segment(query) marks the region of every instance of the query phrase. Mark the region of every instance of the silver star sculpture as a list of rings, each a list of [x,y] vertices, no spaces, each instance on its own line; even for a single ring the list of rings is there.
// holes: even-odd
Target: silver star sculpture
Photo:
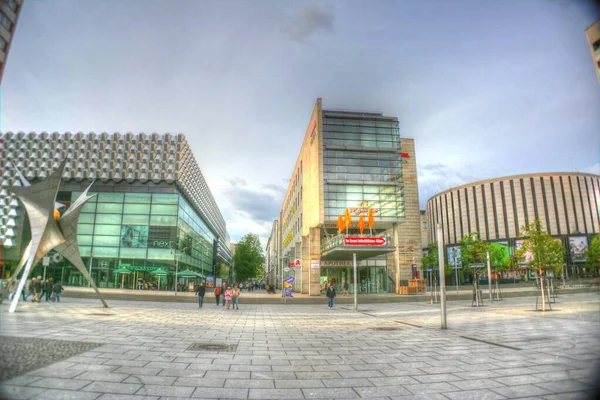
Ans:
[[[86,269],[80,254],[77,242],[77,226],[79,217],[84,204],[97,194],[89,196],[88,192],[94,182],[92,182],[67,210],[62,216],[55,213],[56,208],[61,204],[56,202],[56,198],[64,170],[66,158],[53,173],[46,179],[33,185],[17,170],[22,186],[13,186],[8,189],[16,195],[24,206],[28,216],[31,228],[31,239],[9,284],[10,287],[22,269],[25,269],[9,309],[9,313],[15,311],[26,281],[33,267],[50,251],[54,249],[72,264],[88,281],[99,297],[104,307],[108,307],[104,299],[90,275]]]

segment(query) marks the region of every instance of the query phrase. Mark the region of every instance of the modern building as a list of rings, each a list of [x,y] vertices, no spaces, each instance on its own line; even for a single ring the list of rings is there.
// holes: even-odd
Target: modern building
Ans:
[[[281,273],[279,258],[279,247],[280,243],[279,226],[279,220],[275,220],[273,223],[270,235],[266,245],[265,258],[266,259],[265,266],[265,282],[268,284],[274,285],[278,288],[280,288],[282,284],[282,279],[283,277]]]
[[[586,173],[541,173],[510,176],[475,182],[452,188],[437,194],[428,200],[426,207],[429,242],[436,242],[436,225],[440,224],[443,234],[443,242],[447,247],[448,261],[453,262],[452,254],[456,254],[456,246],[463,237],[477,231],[483,240],[495,243],[506,248],[507,256],[511,256],[521,243],[519,237],[523,227],[538,219],[549,234],[561,240],[565,248],[570,250],[567,255],[567,272],[571,273],[578,270],[578,266],[585,261],[584,254],[593,235],[600,233],[600,176]]]
[[[2,78],[12,40],[14,36],[15,30],[21,10],[23,2],[23,0],[1,0],[0,3],[0,86],[2,82]]]
[[[599,84],[600,82],[600,19],[589,26],[585,31],[586,36],[590,49],[592,57],[594,67],[597,77]]]
[[[206,276],[213,275],[217,264],[231,265],[229,238],[224,220],[188,144],[184,135],[134,134],[9,133],[2,135],[2,153],[0,200],[0,242],[2,246],[1,260],[6,273],[16,264],[29,240],[29,224],[22,207],[7,188],[16,184],[19,171],[33,183],[46,177],[66,158],[66,168],[57,198],[59,211],[76,199],[90,182],[95,181],[90,191],[98,194],[83,207],[78,226],[78,245],[85,264],[90,266],[91,274],[99,287],[115,287],[124,282],[124,287],[134,287],[138,280],[154,281],[153,271],[160,267],[169,274],[161,277],[161,286],[174,287],[174,272],[188,269]],[[52,257],[49,263],[50,273],[69,285],[86,285],[79,273],[58,257]],[[113,271],[124,267],[133,272],[124,278]]]
[[[367,236],[385,237],[385,253],[361,249],[357,280],[359,293],[379,293],[398,292],[399,288],[415,276],[422,257],[420,223],[414,140],[399,137],[399,119],[378,113],[340,111],[322,109],[322,99],[317,99],[290,180],[279,217],[272,230],[269,249],[278,249],[270,255],[277,261],[274,274],[284,278],[288,276],[294,277],[294,291],[319,296],[325,282],[335,283],[339,290],[346,281],[353,292],[352,254],[339,243],[345,236]],[[370,208],[373,212],[375,223],[373,233],[368,229],[361,235],[356,227],[360,216],[367,217]],[[347,233],[338,234],[338,216],[344,215],[347,208],[354,223]]]

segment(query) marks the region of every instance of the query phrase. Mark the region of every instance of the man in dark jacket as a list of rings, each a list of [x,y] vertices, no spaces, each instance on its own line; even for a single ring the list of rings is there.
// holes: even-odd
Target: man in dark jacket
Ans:
[[[334,299],[336,296],[336,292],[332,282],[327,290],[328,303],[328,307],[329,309],[333,309],[333,305]]]
[[[63,289],[64,289],[61,284],[61,282],[56,282],[53,286],[54,299],[56,302],[60,302],[60,295]]]
[[[203,301],[205,294],[206,289],[203,282],[200,282],[199,286],[196,289],[196,294],[198,295],[199,299],[199,308],[202,308],[203,304]]]

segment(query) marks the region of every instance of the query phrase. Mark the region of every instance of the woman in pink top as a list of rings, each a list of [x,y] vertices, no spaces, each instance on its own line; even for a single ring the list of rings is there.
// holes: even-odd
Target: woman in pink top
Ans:
[[[232,296],[232,292],[231,287],[228,286],[225,292],[226,309],[230,309],[231,302]]]

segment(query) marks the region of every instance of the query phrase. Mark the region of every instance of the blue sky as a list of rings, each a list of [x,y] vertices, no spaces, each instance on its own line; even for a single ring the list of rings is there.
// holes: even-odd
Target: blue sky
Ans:
[[[26,0],[3,78],[2,99],[2,131],[168,132],[185,134],[226,220],[234,242],[248,232],[258,233],[264,241],[277,214],[316,98],[322,96],[325,108],[377,111],[400,118],[400,135],[416,139],[421,205],[435,192],[475,180],[519,173],[574,170],[600,173],[600,90],[583,30],[600,16],[594,1],[561,0],[347,1],[157,1],[153,0],[63,1]]]

